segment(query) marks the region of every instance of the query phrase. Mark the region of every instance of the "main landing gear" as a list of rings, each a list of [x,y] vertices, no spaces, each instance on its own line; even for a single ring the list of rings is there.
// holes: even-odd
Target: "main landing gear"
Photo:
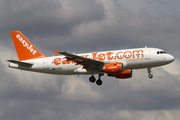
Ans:
[[[96,82],[95,81],[97,82],[95,83],[100,86],[100,84],[101,86],[103,82],[102,81],[100,78],[101,78],[101,76],[105,75],[103,74],[99,74],[99,76],[97,77],[99,77],[97,81],[96,81],[96,78],[92,75],[89,79],[90,82],[92,83]]]
[[[93,83],[96,81],[96,78],[92,75],[89,79],[90,82]]]
[[[147,68],[149,76],[148,74],[148,76],[151,80],[153,77],[153,75],[151,73],[151,68]]]

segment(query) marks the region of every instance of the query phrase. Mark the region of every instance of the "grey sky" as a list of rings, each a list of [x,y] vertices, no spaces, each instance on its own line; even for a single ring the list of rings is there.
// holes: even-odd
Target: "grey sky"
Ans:
[[[88,0],[55,0],[51,1],[47,0],[0,0],[0,68],[0,119],[3,120],[68,120],[122,120],[171,120],[177,120],[180,116],[180,88],[180,60],[179,48],[180,40],[180,7],[179,9],[180,2],[177,0],[173,0],[170,2],[167,0]],[[129,48],[142,47],[146,46],[151,47],[155,47],[163,49],[175,56],[176,60],[171,64],[163,67],[153,68],[154,80],[149,80],[147,76],[148,74],[146,70],[134,70],[132,79],[125,80],[119,80],[111,77],[103,76],[103,85],[100,87],[88,81],[89,76],[63,76],[49,75],[16,70],[8,68],[8,64],[6,60],[11,59],[18,59],[15,50],[10,34],[14,30],[20,30],[44,55],[54,55],[54,49],[77,53]]]

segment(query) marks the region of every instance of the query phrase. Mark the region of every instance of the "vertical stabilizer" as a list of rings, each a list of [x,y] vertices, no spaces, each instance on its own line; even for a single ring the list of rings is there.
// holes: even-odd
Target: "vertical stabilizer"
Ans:
[[[44,55],[36,48],[35,47],[20,31],[12,31],[10,32],[15,46],[18,57],[20,61],[32,59],[47,57]]]

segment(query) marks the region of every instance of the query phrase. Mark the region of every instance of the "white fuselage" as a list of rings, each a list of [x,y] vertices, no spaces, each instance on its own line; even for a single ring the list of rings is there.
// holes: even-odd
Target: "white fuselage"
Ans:
[[[136,49],[131,49],[121,50],[109,51],[97,52],[89,53],[75,54],[77,55],[97,60],[104,62],[104,64],[108,63],[112,63],[119,62],[123,63],[124,70],[131,69],[135,69],[148,68],[160,66],[167,64],[173,61],[174,57],[170,54],[166,54],[163,50],[156,48],[138,48]],[[41,58],[28,60],[22,61],[25,62],[34,64],[30,67],[27,67],[19,65],[12,63],[10,63],[9,67],[25,70],[37,72],[52,74],[68,75],[79,74],[92,74],[92,71],[87,71],[83,66],[79,64],[77,65],[75,62],[66,60],[65,56],[61,55],[62,56],[56,56]],[[101,70],[99,71],[95,71],[95,74],[105,73],[105,71]],[[100,66],[98,67],[102,67],[104,66]]]

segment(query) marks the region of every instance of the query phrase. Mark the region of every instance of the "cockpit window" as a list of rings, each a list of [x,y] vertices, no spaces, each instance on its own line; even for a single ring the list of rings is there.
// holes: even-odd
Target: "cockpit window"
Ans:
[[[157,51],[157,54],[166,54],[166,52],[164,51]]]

